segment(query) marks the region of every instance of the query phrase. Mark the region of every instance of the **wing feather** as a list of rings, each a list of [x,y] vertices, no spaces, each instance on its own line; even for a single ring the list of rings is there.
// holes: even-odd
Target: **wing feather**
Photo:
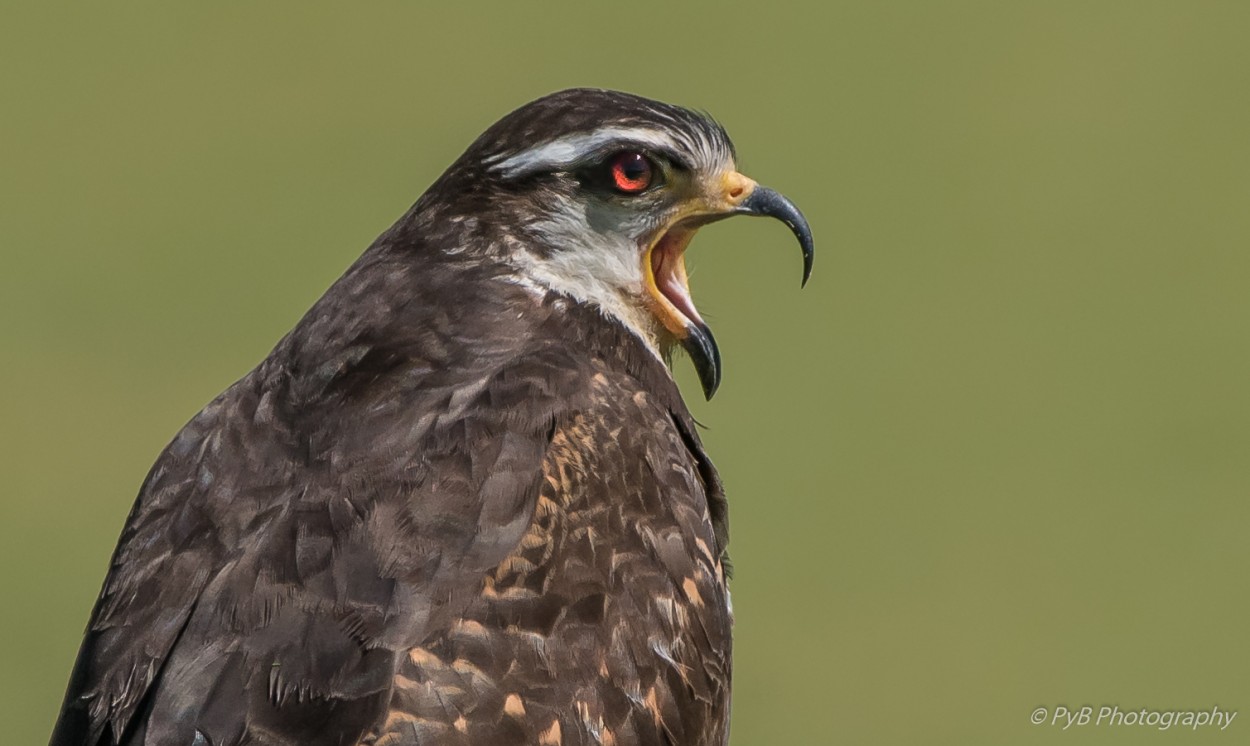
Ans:
[[[399,353],[357,352],[322,383],[320,398],[307,402],[310,384],[271,359],[196,415],[161,455],[139,493],[93,613],[52,739],[53,746],[207,742],[222,746],[254,738],[277,744],[350,744],[384,715],[398,659],[419,642],[425,628],[451,617],[477,589],[481,576],[514,549],[531,517],[556,414],[570,403],[559,393],[560,370],[575,367],[566,354],[554,349],[531,355],[495,355],[493,369],[459,370],[396,362]],[[385,363],[379,375],[367,375],[358,367]]]

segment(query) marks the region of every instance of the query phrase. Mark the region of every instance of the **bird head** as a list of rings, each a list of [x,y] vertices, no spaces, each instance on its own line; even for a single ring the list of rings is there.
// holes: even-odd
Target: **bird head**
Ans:
[[[513,268],[516,281],[593,305],[627,327],[663,357],[678,344],[691,356],[708,399],[715,392],[721,377],[720,354],[713,336],[691,298],[683,253],[700,226],[735,215],[769,216],[787,223],[804,252],[803,282],[810,274],[813,252],[812,236],[805,218],[788,199],[737,171],[734,147],[723,128],[707,115],[638,96],[600,89],[572,89],[545,96],[516,110],[488,129],[431,189],[429,209],[442,222],[471,223],[488,237],[486,248]]]

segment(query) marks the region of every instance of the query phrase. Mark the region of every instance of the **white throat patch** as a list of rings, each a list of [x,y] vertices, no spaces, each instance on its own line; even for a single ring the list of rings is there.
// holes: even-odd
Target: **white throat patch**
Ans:
[[[646,290],[642,265],[642,249],[626,236],[596,232],[588,223],[583,213],[570,208],[566,211],[556,210],[527,227],[553,249],[548,256],[540,256],[520,246],[511,254],[520,274],[545,291],[553,291],[596,307],[607,316],[621,323],[644,343],[657,357],[662,359],[660,338],[661,328],[651,311],[645,306]]]

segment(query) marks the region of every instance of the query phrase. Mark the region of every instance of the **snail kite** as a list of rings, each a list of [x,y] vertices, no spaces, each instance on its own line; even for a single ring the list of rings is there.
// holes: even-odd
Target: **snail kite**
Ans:
[[[689,351],[708,397],[721,377],[717,346],[690,299],[682,253],[699,226],[735,214],[775,216],[788,224],[803,246],[805,279],[813,255],[808,225],[791,202],[737,172],[733,147],[722,128],[704,114],[619,92],[578,88],[549,95],[512,112],[481,135],[396,224],[382,234],[256,368],[210,403],[177,434],[149,472],[125,526],[87,630],[52,738],[53,746],[388,746],[440,744],[722,745],[727,741],[732,620],[725,576],[727,506],[722,487],[663,359],[676,344]]]

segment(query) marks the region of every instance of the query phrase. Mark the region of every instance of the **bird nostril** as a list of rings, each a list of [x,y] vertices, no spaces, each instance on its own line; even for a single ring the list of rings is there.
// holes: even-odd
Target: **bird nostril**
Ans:
[[[721,193],[728,206],[735,207],[747,199],[756,183],[737,171],[729,171],[723,175],[720,184]]]

